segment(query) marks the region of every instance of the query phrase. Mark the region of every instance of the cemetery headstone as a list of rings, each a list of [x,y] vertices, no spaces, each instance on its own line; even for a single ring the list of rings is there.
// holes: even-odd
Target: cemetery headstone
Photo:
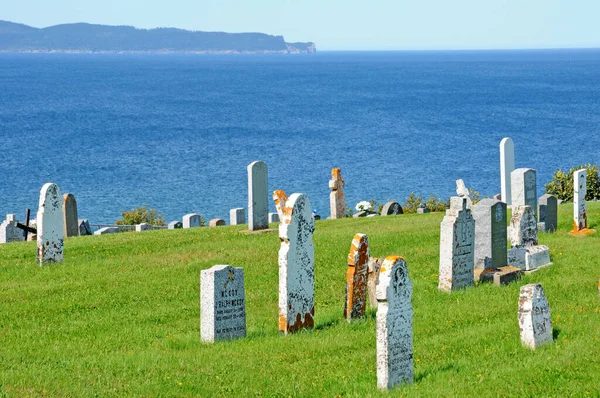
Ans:
[[[467,199],[463,197],[453,197],[451,200],[451,206],[444,217],[441,223],[440,236],[440,256],[438,289],[442,291],[448,292],[474,285],[474,256],[475,234],[475,222],[471,214],[471,210],[467,208]]]
[[[6,221],[14,222],[18,222],[18,220],[16,214],[7,214],[6,219]]]
[[[379,274],[381,266],[384,260],[383,258],[370,257],[368,264],[368,274],[367,281],[370,307],[373,309],[377,309],[376,287],[378,283],[379,279]]]
[[[349,323],[351,320],[364,317],[366,309],[367,291],[367,277],[369,257],[370,252],[367,235],[358,233],[353,238],[348,258],[348,267],[346,277],[346,296],[344,312],[344,316]]]
[[[244,224],[246,223],[245,216],[245,209],[243,208],[235,208],[230,210],[230,225],[235,225]]]
[[[171,221],[168,225],[168,229],[179,229],[183,228],[183,223],[179,221]]]
[[[79,235],[81,236],[92,235],[92,232],[91,227],[87,219],[79,219],[78,221]]]
[[[64,237],[64,223],[62,209],[62,198],[59,187],[55,184],[51,183],[46,183],[42,188],[40,194],[39,206],[37,214],[37,259],[40,265],[56,262],[62,262],[64,257],[63,251]]]
[[[518,316],[519,322],[521,342],[523,346],[534,349],[548,343],[553,343],[553,332],[550,309],[543,287],[539,282],[535,284],[529,284],[521,287],[520,291]]]
[[[246,323],[244,277],[244,272],[242,268],[236,268],[229,265],[216,265],[211,268],[200,272],[200,286],[201,298],[200,302],[201,322],[201,341],[206,342],[246,337]]]
[[[536,172],[534,169],[524,168],[520,168],[514,170],[511,174],[512,205],[529,205],[534,212],[535,217],[537,221],[537,197],[536,176]]]
[[[190,213],[192,214],[187,214],[183,216],[182,223],[182,225],[184,229],[201,227],[201,217],[199,214],[195,213]]]
[[[496,269],[507,265],[507,205],[503,202],[496,202],[492,199],[485,198],[472,206],[472,215],[475,222],[475,267],[483,270]]]
[[[549,194],[545,194],[539,198],[539,222],[544,224],[544,231],[549,232],[555,232],[557,228],[558,224],[558,211],[557,198],[554,196]]]
[[[77,203],[74,195],[70,193],[66,193],[63,197],[63,207],[64,225],[65,237],[71,237],[80,235],[78,219],[78,214]]]
[[[524,271],[532,271],[544,266],[550,264],[550,255],[548,247],[542,245],[538,245],[537,226],[536,218],[530,206],[513,205],[513,211],[510,228],[510,239],[512,248],[508,252],[508,263],[513,266],[519,268]]]
[[[514,144],[511,138],[505,137],[500,141],[500,164],[501,186],[501,197],[508,207],[512,205],[511,199],[512,197],[511,188],[511,174],[515,167]]]
[[[118,227],[103,227],[94,232],[94,235],[102,235],[106,234],[119,233],[120,231]]]
[[[136,232],[141,232],[151,230],[153,229],[153,226],[147,223],[140,223],[142,224],[137,224],[135,227]]]
[[[248,227],[250,231],[268,229],[268,169],[266,164],[262,161],[256,161],[247,166],[248,178]]]
[[[367,217],[369,213],[366,211],[360,211],[358,212],[353,214],[353,218],[358,218]]]
[[[331,213],[330,218],[333,219],[343,218],[346,213],[346,201],[344,191],[345,182],[342,178],[341,169],[339,168],[332,168],[332,178],[329,182],[329,188],[331,189],[330,198],[330,211]]]
[[[463,180],[462,179],[458,179],[457,181],[456,179],[456,192],[458,197],[466,198],[467,200],[467,208],[470,209],[472,208],[472,202],[469,191],[466,186]]]
[[[307,196],[303,194],[295,193],[288,198],[283,209],[283,215],[279,227],[279,235],[281,242],[278,258],[279,266],[279,331],[286,334],[295,332],[304,328],[314,328],[314,250],[313,241],[314,223],[310,202]]]
[[[269,223],[276,223],[280,221],[279,214],[277,213],[269,213]]]
[[[420,203],[417,209],[417,214],[425,214],[430,212],[430,210],[424,203]]]
[[[219,226],[225,226],[226,224],[225,220],[218,218],[214,218],[216,219],[211,219],[209,222],[209,227],[213,227],[212,228]]]
[[[376,317],[377,331],[376,349],[377,353],[377,380],[378,388],[388,390],[399,384],[410,384],[414,380],[413,357],[413,312],[411,300],[412,296],[412,282],[409,277],[407,265],[402,257],[396,256],[388,256],[382,264],[377,291],[378,308]]]
[[[15,215],[7,215],[7,219],[0,224],[0,243],[7,243],[24,241],[25,239],[23,234],[23,230],[17,227],[17,222],[16,217],[12,217]]]
[[[401,206],[401,205],[394,201],[390,201],[385,204],[382,209],[381,215],[383,216],[396,215],[403,214],[403,210]]]
[[[275,190],[273,193],[272,197],[275,203],[276,209],[280,220],[282,220],[284,216],[283,214],[283,210],[285,206],[285,204],[287,200],[287,196],[283,190]]]
[[[574,229],[570,233],[571,235],[582,236],[589,235],[595,233],[595,230],[588,228],[588,222],[586,201],[587,187],[586,177],[587,169],[581,169],[574,172],[574,203],[573,201],[574,209]]]

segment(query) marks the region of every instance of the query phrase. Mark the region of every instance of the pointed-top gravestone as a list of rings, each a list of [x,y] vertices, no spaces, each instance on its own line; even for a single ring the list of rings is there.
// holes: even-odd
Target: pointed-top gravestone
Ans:
[[[471,210],[467,208],[467,198],[453,197],[451,200],[451,205],[441,223],[439,277],[438,289],[447,292],[474,285],[474,256],[475,234],[475,222],[471,214]]]
[[[344,217],[346,212],[346,201],[344,191],[344,187],[345,183],[342,177],[340,168],[332,168],[332,178],[329,182],[329,188],[331,189],[330,198],[330,210],[331,214],[330,218],[335,219]]]
[[[71,237],[80,235],[78,219],[78,214],[77,203],[74,195],[70,193],[66,193],[63,197],[63,203],[64,225],[65,237]]]
[[[349,323],[352,319],[356,319],[364,317],[366,308],[367,292],[367,277],[369,257],[370,252],[367,235],[358,233],[353,238],[348,258],[348,267],[346,277],[346,296],[344,312],[344,316]]]
[[[311,206],[307,195],[295,193],[288,198],[282,211],[283,215],[279,227],[279,235],[281,242],[278,259],[279,265],[279,331],[286,334],[295,332],[302,329],[314,327],[314,251],[313,241],[314,223]]]
[[[553,331],[549,306],[542,284],[538,283],[536,284],[529,284],[521,287],[520,291],[518,316],[519,322],[521,342],[523,346],[533,349],[545,344],[553,342]]]
[[[527,168],[520,168],[513,171],[511,174],[512,206],[522,205],[529,205],[534,213],[536,219],[537,221],[537,197],[536,174],[536,170]]]
[[[544,224],[544,232],[555,232],[557,228],[558,224],[557,207],[557,198],[554,196],[549,194],[545,194],[538,199],[539,206],[539,222]]]
[[[262,161],[254,161],[247,167],[248,179],[248,229],[252,231],[268,229],[268,169],[266,163]]]
[[[402,383],[410,384],[414,381],[412,325],[413,312],[411,300],[412,294],[412,282],[409,277],[407,265],[401,256],[388,256],[380,267],[379,283],[376,290],[378,305],[376,318],[377,328],[377,380],[378,388],[386,390]]]
[[[586,201],[587,187],[586,177],[587,169],[581,169],[574,172],[573,176],[574,178],[574,199],[573,203],[574,207],[574,229],[569,234],[579,236],[589,235],[596,232],[592,229],[588,229],[588,222]]]
[[[508,206],[512,205],[511,198],[512,198],[511,189],[511,174],[515,167],[514,144],[511,138],[506,137],[501,140],[500,147],[500,164],[501,186],[501,197]]]
[[[42,188],[40,194],[39,206],[37,214],[37,259],[40,265],[50,263],[63,261],[64,225],[62,206],[62,198],[59,187],[55,184],[51,183],[47,183]]]

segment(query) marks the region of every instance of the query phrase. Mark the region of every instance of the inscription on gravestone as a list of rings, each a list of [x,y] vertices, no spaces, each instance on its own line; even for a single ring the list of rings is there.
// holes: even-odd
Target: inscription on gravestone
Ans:
[[[367,295],[367,278],[369,255],[370,253],[367,235],[358,233],[354,236],[348,258],[348,267],[346,277],[346,296],[344,312],[344,316],[349,323],[353,319],[361,318],[365,315]]]
[[[518,315],[521,340],[522,345],[529,348],[534,349],[542,345],[553,342],[553,331],[550,310],[544,290],[541,284],[529,284],[521,287],[519,301],[519,311]]]
[[[533,212],[537,221],[537,197],[536,176],[536,172],[534,169],[524,168],[520,168],[513,171],[511,175],[512,205],[530,205]]]

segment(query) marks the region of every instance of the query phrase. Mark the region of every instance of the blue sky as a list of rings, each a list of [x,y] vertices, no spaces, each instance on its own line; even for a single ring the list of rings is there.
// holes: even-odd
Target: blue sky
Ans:
[[[172,27],[195,30],[238,32],[260,32],[283,35],[287,41],[315,41],[319,50],[379,50],[545,48],[600,47],[600,0],[344,0],[83,0],[0,0],[0,19],[23,23],[38,27],[73,22],[85,22],[115,25],[132,25],[139,28]]]

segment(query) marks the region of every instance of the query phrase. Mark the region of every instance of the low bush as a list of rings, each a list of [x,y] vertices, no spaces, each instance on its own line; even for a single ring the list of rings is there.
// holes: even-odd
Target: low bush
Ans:
[[[580,165],[575,167],[571,167],[568,172],[560,169],[554,173],[552,181],[551,181],[545,185],[546,193],[551,194],[564,201],[572,201],[574,193],[573,182],[574,182],[573,173],[578,170],[583,169],[587,169],[586,177],[587,183],[587,187],[586,200],[600,199],[600,183],[599,170],[597,165],[588,164],[586,165]]]
[[[134,225],[144,223],[157,226],[162,226],[166,225],[166,224],[161,213],[160,215],[156,209],[152,209],[147,205],[139,207],[126,211],[122,213],[122,219],[116,221],[116,225]]]

